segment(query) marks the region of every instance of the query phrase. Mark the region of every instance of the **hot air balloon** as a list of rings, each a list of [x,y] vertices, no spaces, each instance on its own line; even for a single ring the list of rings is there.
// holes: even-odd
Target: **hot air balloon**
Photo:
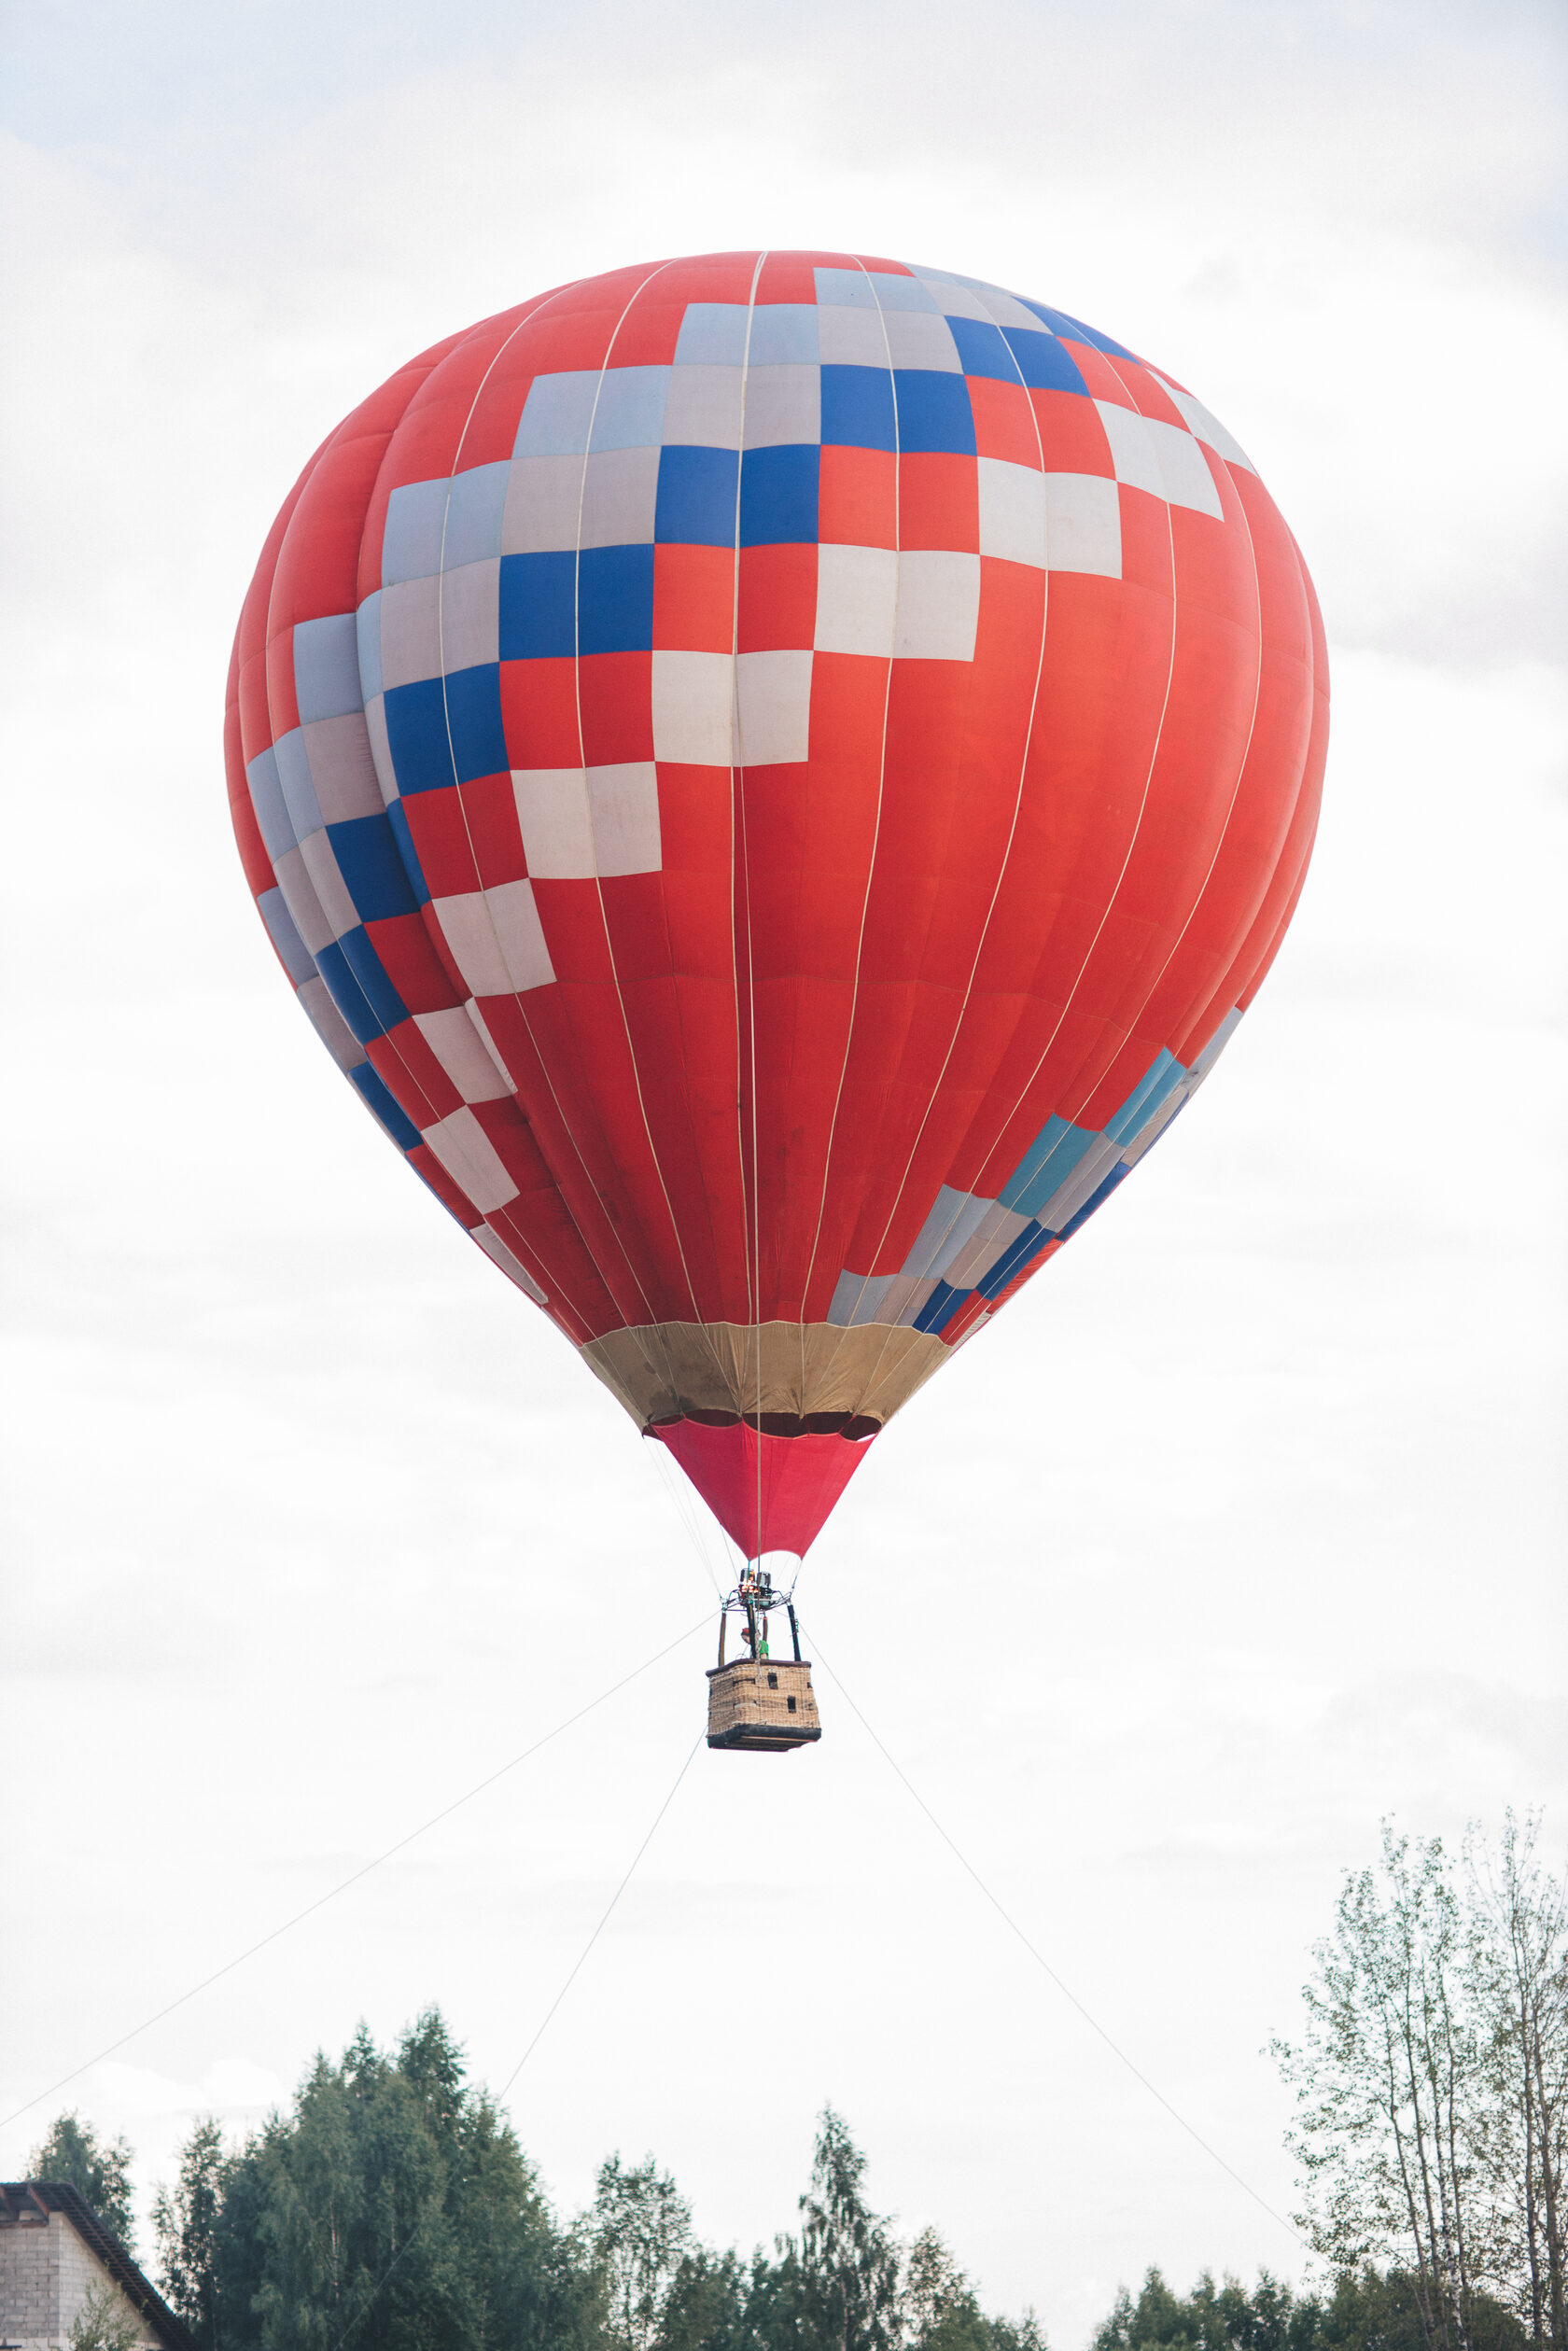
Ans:
[[[1243,449],[1180,382],[1073,315],[973,278],[857,254],[724,253],[615,271],[537,296],[413,358],[343,422],[309,462],[272,528],[240,618],[228,687],[228,791],[246,876],[279,959],[326,1048],[425,1183],[682,1470],[746,1557],[747,1655],[713,1680],[717,1742],[787,1746],[817,1731],[808,1665],[767,1657],[771,1553],[804,1555],[880,1429],[1099,1210],[1200,1086],[1265,976],[1296,903],[1313,839],[1326,746],[1328,686],[1323,627],[1303,559]]]

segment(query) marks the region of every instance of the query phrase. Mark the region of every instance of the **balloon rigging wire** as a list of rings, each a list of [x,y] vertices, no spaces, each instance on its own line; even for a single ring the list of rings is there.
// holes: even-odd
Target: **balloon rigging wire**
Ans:
[[[497,2106],[504,2099],[534,2052],[620,1901],[706,1738],[704,1729],[691,1747],[662,1803],[621,1880],[519,2060],[494,2096]],[[391,2276],[421,2234],[425,2222],[419,2221],[373,2284],[363,2304],[332,2345],[332,2351],[341,2351],[362,2324]]]
[[[750,1288],[756,1354],[756,1513],[754,1558],[760,1561],[763,1546],[763,1503],[762,1427],[763,1406],[759,1117],[757,1089],[756,987],[746,796],[746,752],[743,712],[738,683],[738,619],[741,536],[741,487],[746,448],[746,404],[758,284],[768,252],[758,252],[749,297],[740,387],[740,455],[737,462],[734,580],[732,602],[732,707],[740,823],[740,846],[746,901],[747,991],[751,1123],[752,1267]]]
[[[654,1439],[657,1471],[675,1507],[699,1563],[721,1602],[724,1596],[724,1588],[713,1569],[711,1558],[699,1522],[677,1481],[675,1466],[668,1461],[665,1448]]]
[[[710,1621],[706,1612],[701,1619],[526,1747],[350,1874],[151,2015],[30,2099],[0,2118],[0,2129],[6,2128],[124,2048],[351,1888],[535,1755],[679,1648]]]
[[[533,2053],[617,1906],[675,1798],[690,1767],[707,1740],[706,1725],[693,1744],[612,1896],[519,2060],[495,2095],[497,2101],[504,2099]]]
[[[867,1719],[834,1669],[828,1663],[819,1645],[813,1644],[815,1661],[821,1665],[883,1757],[928,1821],[993,1909],[1046,1977],[1129,2073],[1210,2159],[1305,2251],[1311,2251],[1295,2229],[1197,2130],[1127,2054],[1043,1954],[931,1810]]]

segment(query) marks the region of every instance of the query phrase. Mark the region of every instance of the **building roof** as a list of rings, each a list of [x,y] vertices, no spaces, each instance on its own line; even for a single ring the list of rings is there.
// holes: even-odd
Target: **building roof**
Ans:
[[[170,2307],[74,2186],[64,2182],[44,2181],[0,2182],[0,2220],[19,2220],[24,2212],[35,2212],[45,2221],[52,2211],[61,2213],[113,2277],[133,2309],[153,2326],[171,2351],[201,2351],[194,2336]]]

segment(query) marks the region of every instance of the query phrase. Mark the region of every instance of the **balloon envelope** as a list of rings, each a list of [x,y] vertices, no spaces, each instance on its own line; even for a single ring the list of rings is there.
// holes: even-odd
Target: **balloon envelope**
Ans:
[[[1099,1208],[1193,1095],[1265,975],[1295,903],[1313,838],[1327,736],[1327,664],[1314,595],[1295,544],[1239,445],[1175,378],[1051,305],[950,273],[849,254],[747,251],[642,266],[555,288],[413,359],[340,426],[308,465],[273,527],[239,622],[227,714],[230,797],[246,875],[282,964],[327,1048],[423,1181],[685,1470],[742,1548],[805,1550],[879,1427]]]

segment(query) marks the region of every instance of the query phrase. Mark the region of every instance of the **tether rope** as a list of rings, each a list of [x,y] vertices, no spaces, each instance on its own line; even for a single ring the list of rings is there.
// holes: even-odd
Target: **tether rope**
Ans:
[[[523,2053],[498,2092],[493,2093],[497,2104],[503,2100],[532,2055],[613,1912],[672,1802],[707,1734],[701,1731],[681,1764],[674,1781],[615,1890]],[[421,2235],[424,2221],[418,2223],[376,2280],[362,2306],[332,2345],[332,2351],[342,2351],[365,2320],[392,2274]]]
[[[1122,2064],[1207,2156],[1306,2252],[1311,2250],[1291,2223],[1223,2157],[1133,2061],[1046,1959],[945,1827],[876,1733],[818,1644],[813,1642],[814,1660],[820,1663],[869,1737],[925,1817],[986,1898],[1042,1971]]]
[[[672,1802],[691,1765],[707,1738],[706,1727],[691,1747],[650,1826],[603,1912],[519,2061],[495,2094],[497,2102],[504,2099],[538,2045],[614,1910]]]
[[[711,1621],[707,1611],[701,1619],[528,1746],[343,1880],[139,2023],[0,2120],[0,2130],[8,2126],[118,2052],[351,1888],[514,1770],[672,1653]]]

